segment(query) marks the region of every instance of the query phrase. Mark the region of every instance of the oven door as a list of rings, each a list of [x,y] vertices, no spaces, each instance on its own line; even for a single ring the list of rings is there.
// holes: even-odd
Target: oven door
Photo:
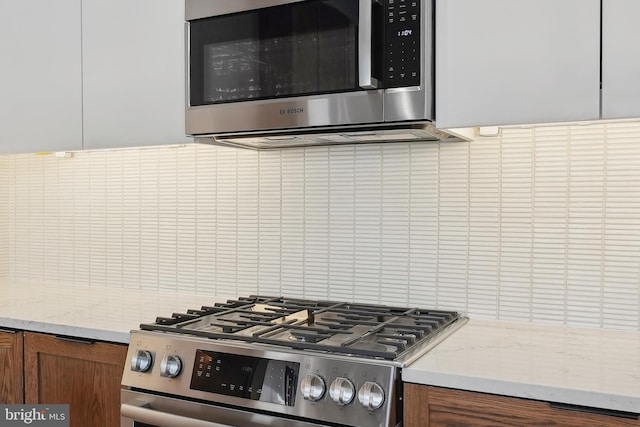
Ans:
[[[189,135],[199,135],[300,128],[313,126],[356,125],[384,122],[384,90],[379,87],[384,67],[380,36],[384,25],[382,5],[373,0],[206,0],[186,0],[187,35],[187,96],[186,129]]]
[[[271,427],[275,426],[284,427],[318,427],[327,425],[283,418],[277,416],[251,412],[244,410],[218,406],[127,390],[121,390],[121,427]]]

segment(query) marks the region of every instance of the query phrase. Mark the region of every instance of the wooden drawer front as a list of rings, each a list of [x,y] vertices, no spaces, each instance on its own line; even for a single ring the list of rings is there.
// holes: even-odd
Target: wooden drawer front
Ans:
[[[24,403],[23,370],[23,336],[22,332],[0,331],[0,404],[19,404]]]
[[[637,418],[633,419],[556,408],[544,402],[472,392],[410,384],[405,384],[405,427],[512,427],[535,426],[580,427],[640,427],[640,422]]]
[[[25,399],[27,403],[70,404],[70,413],[71,427],[107,427],[118,426],[120,422],[120,385],[127,349],[125,345],[112,344],[100,342],[86,342],[60,339],[53,336],[25,332]]]

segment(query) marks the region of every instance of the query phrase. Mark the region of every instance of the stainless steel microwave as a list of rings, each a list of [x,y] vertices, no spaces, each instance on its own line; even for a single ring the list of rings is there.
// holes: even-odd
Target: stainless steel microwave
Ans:
[[[431,123],[434,117],[434,85],[433,0],[186,0],[187,86],[186,133],[195,136],[212,136],[214,142],[257,148],[278,148],[289,146],[384,140],[445,139],[451,136],[434,128]]]

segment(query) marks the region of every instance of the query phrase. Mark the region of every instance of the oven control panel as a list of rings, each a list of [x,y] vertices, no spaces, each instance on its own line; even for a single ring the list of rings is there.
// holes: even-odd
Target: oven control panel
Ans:
[[[233,405],[286,415],[298,418],[318,420],[347,426],[378,427],[382,425],[395,425],[395,407],[398,402],[396,384],[399,380],[399,369],[390,362],[325,353],[278,349],[256,345],[241,346],[236,343],[141,331],[133,331],[128,351],[129,362],[123,374],[123,386],[165,394],[188,400],[206,401],[213,405],[218,404]]]
[[[296,396],[297,380],[299,372],[300,364],[296,362],[268,359],[265,358],[197,349],[190,384],[191,389],[287,406],[294,406]]]

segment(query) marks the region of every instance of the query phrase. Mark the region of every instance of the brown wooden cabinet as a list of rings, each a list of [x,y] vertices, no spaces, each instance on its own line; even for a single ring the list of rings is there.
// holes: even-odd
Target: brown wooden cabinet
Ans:
[[[127,350],[125,345],[67,339],[44,334],[24,332],[24,343],[25,403],[70,404],[70,427],[116,427],[120,425],[120,386]]]
[[[640,422],[637,418],[633,419],[616,416],[590,413],[573,409],[555,407],[546,402],[457,390],[412,384],[404,384],[404,427],[483,427],[487,426],[498,427],[546,426],[567,427],[640,427]]]
[[[0,330],[0,404],[17,404],[24,403],[23,372],[23,334],[19,331],[8,331]]]

